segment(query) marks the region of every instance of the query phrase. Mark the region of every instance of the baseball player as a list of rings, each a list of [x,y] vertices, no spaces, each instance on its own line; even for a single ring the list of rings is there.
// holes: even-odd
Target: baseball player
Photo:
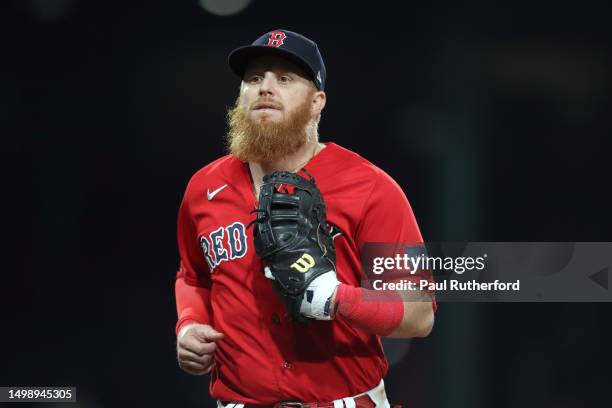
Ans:
[[[407,338],[427,336],[432,329],[435,301],[403,301],[401,296],[362,288],[360,255],[367,242],[423,242],[410,205],[401,189],[386,173],[362,157],[334,143],[319,143],[318,123],[326,102],[326,69],[316,42],[294,32],[280,29],[265,33],[249,46],[238,48],[228,56],[229,67],[242,79],[238,100],[228,114],[229,130],[227,136],[229,154],[203,167],[189,181],[178,214],[178,240],[180,263],[175,286],[178,320],[176,327],[178,364],[184,371],[196,375],[211,373],[209,393],[218,401],[218,407],[389,407],[383,381],[388,367],[379,336]]]

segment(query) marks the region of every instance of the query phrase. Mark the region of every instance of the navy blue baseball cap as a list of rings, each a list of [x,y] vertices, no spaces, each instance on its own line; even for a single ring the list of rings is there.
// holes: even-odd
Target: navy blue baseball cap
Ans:
[[[254,58],[267,55],[278,56],[286,59],[304,68],[311,76],[312,81],[319,90],[324,90],[326,77],[326,69],[320,52],[316,43],[302,35],[288,30],[279,29],[268,32],[257,39],[249,46],[245,46],[235,49],[229,54],[228,63],[233,72],[242,78],[249,62]]]

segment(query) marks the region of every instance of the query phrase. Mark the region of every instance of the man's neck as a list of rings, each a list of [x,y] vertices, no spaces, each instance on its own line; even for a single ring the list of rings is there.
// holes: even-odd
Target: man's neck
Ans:
[[[259,196],[259,187],[261,186],[264,176],[276,171],[282,171],[295,172],[299,170],[304,166],[317,154],[326,146],[315,140],[307,143],[294,153],[277,161],[260,163],[256,162],[250,162],[248,163],[254,185],[255,195]]]

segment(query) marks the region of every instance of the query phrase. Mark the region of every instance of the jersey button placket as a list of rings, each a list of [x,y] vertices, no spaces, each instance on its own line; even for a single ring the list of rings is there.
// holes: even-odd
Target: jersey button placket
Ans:
[[[287,361],[286,360],[283,364],[283,368],[287,369],[291,369],[293,367],[292,363],[291,363]]]

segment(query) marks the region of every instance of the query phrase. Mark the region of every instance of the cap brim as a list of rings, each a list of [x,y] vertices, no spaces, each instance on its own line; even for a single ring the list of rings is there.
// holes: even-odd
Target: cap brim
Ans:
[[[233,72],[241,78],[243,77],[248,64],[254,58],[262,56],[276,56],[284,58],[298,65],[304,69],[309,73],[313,82],[316,75],[308,64],[299,56],[290,51],[285,49],[261,45],[252,45],[238,48],[231,52],[228,58],[228,64]]]

